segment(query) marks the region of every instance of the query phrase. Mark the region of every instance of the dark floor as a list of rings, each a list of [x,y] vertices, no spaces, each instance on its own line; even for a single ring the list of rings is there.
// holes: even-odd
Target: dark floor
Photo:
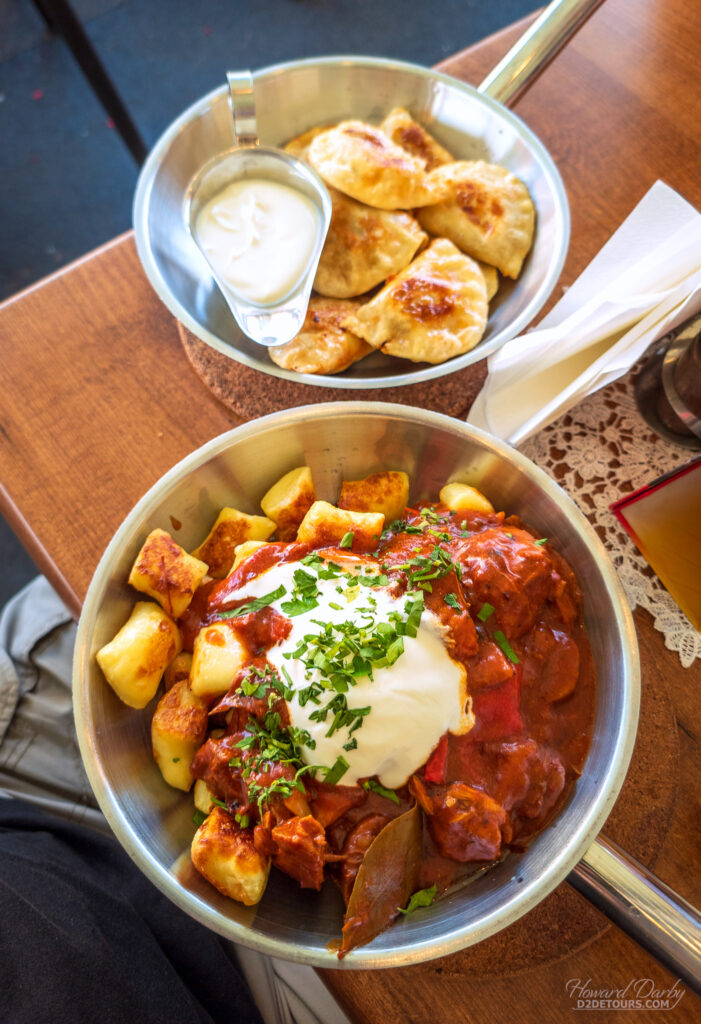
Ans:
[[[195,99],[220,83],[227,68],[258,67],[285,60],[330,53],[359,53],[392,57],[431,65],[539,7],[538,0],[448,0],[432,3],[421,0],[146,0],[73,0],[74,7],[148,146],[152,145],[169,122]],[[0,0],[0,224],[0,300],[130,227],[132,196],[139,170],[62,40],[49,32],[32,0]],[[0,518],[0,605],[33,574],[34,566]]]

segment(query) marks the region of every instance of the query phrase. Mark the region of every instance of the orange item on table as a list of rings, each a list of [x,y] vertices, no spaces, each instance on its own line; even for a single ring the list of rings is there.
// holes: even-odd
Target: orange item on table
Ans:
[[[696,628],[701,631],[701,454],[686,464],[666,474],[630,495],[612,504],[612,510],[672,596]]]

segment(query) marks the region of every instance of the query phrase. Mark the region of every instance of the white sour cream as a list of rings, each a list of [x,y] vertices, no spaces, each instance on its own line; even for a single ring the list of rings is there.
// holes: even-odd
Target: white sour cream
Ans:
[[[393,665],[373,670],[374,679],[362,678],[344,694],[349,708],[372,708],[353,733],[358,747],[349,751],[344,749],[350,738],[346,726],[327,737],[333,714],[324,722],[311,721],[310,715],[319,707],[309,700],[302,708],[296,694],[321,676],[316,669],[308,679],[303,661],[285,655],[295,651],[306,634],[320,634],[323,629],[312,620],[337,623],[349,621],[367,624],[368,618],[361,610],[369,607],[369,596],[376,602],[373,612],[376,622],[388,622],[392,611],[405,618],[406,595],[395,599],[385,587],[356,587],[354,597],[338,593],[338,586],[348,587],[347,579],[318,580],[318,607],[289,619],[293,629],[288,637],[265,653],[269,662],[275,666],[283,680],[285,669],[296,691],[288,704],[292,725],[308,731],[316,746],[303,748],[305,762],[331,768],[340,756],[350,765],[339,782],[351,786],[361,778],[377,776],[383,785],[393,789],[403,785],[414,771],[424,764],[445,732],[466,733],[475,722],[467,692],[465,668],[450,658],[444,642],[444,628],[432,613],[424,609],[416,637],[404,637],[404,651]],[[273,566],[231,597],[261,597],[284,585],[287,593],[270,605],[285,615],[280,605],[291,598],[294,587],[293,572],[300,567],[315,576],[313,570],[296,562]],[[353,558],[352,563],[361,567],[364,574],[377,573],[377,563]],[[335,693],[329,689],[322,699],[322,707]]]
[[[319,214],[313,202],[293,187],[269,180],[245,179],[231,184],[217,194],[203,207],[196,220],[195,233],[198,243],[221,280],[242,297],[255,304],[269,304],[283,299],[299,281],[307,267],[314,248],[319,227]]]

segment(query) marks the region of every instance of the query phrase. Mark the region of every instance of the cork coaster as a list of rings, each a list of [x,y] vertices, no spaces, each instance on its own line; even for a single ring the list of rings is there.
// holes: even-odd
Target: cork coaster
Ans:
[[[617,801],[604,827],[605,835],[626,850],[634,850],[636,859],[649,867],[653,866],[668,833],[673,813],[677,784],[679,749],[675,715],[664,681],[658,678],[653,684],[643,687],[638,734],[629,772]],[[564,882],[531,911],[513,925],[479,944],[447,957],[412,968],[429,974],[485,977],[494,976],[504,977],[567,957],[600,936],[609,926],[607,920],[583,897]]]
[[[453,416],[465,416],[482,387],[487,375],[486,359],[453,373],[430,381],[407,386],[361,390],[338,388],[318,387],[275,377],[250,368],[228,357],[207,345],[178,322],[178,330],[184,350],[194,370],[210,391],[225,405],[244,421],[283,409],[301,405],[335,401],[381,401],[412,405]]]

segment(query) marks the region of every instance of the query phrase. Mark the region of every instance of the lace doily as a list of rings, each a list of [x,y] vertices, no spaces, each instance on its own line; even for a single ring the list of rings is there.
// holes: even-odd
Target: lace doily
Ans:
[[[518,446],[523,453],[553,477],[577,503],[594,527],[607,550],[616,568],[632,610],[639,606],[651,613],[656,629],[664,635],[666,648],[677,652],[684,667],[689,667],[695,659],[701,657],[701,636],[675,602],[609,509],[610,504],[624,495],[645,485],[664,473],[688,461],[692,453],[686,448],[662,439],[647,426],[637,409],[633,395],[633,370],[627,376],[585,399],[571,411]]]

